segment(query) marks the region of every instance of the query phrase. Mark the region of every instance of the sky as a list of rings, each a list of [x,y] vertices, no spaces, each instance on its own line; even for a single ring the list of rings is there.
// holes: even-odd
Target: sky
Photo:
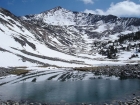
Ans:
[[[97,14],[102,15],[108,15],[110,14],[115,15],[119,17],[140,17],[140,0],[0,0],[0,7],[7,9],[17,16],[20,16],[32,14],[37,14],[44,11],[49,10],[55,7],[60,6],[66,9],[74,11],[89,13]]]

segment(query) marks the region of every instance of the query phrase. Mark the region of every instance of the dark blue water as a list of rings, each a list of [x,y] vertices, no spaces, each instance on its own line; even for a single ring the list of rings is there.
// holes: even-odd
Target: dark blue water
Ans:
[[[39,82],[33,83],[35,82],[22,83],[18,83],[13,85],[11,84],[3,86],[0,87],[0,99],[7,100],[11,99],[12,100],[29,100],[29,101],[54,103],[59,102],[62,100],[69,103],[82,103],[80,102],[91,103],[110,102],[113,100],[116,100],[121,99],[125,97],[128,98],[128,96],[134,94],[132,93],[136,93],[140,92],[140,80],[136,79],[116,80],[110,80],[98,79],[94,79],[96,80],[77,81],[67,81],[63,82],[55,81],[47,81]]]

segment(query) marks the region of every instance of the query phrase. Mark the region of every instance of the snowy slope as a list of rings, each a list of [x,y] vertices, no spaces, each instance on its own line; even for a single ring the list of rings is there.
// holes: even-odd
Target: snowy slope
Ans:
[[[132,54],[136,52],[135,48],[129,51],[125,51],[121,50],[121,51],[117,53],[118,57],[116,60],[108,59],[107,56],[99,53],[101,49],[104,49],[114,43],[108,43],[108,41],[112,41],[118,39],[119,34],[125,34],[133,32],[137,32],[139,29],[139,25],[133,24],[132,23],[140,19],[117,19],[120,21],[111,20],[117,17],[112,16],[110,20],[109,20],[105,19],[109,16],[100,16],[89,14],[73,12],[62,8],[58,7],[51,10],[40,13],[42,14],[38,14],[31,16],[25,16],[21,18],[17,17],[7,10],[1,8],[0,11],[0,67],[23,66],[29,67],[34,66],[49,66],[70,67],[93,66],[98,65],[119,64],[128,63],[133,62],[131,63],[136,63],[140,58],[136,58],[128,59]],[[125,24],[121,30],[115,30],[118,24],[120,25]],[[106,46],[102,47],[102,43],[106,43]],[[135,44],[139,42],[139,41],[133,42],[131,43]],[[124,43],[123,46],[127,46],[128,43]],[[128,25],[128,22],[132,24],[133,25]],[[120,48],[119,44],[117,47]],[[95,19],[93,23],[93,18]],[[95,47],[95,43],[97,43],[96,45]],[[118,22],[123,21],[124,22]],[[123,56],[126,55],[128,56]]]

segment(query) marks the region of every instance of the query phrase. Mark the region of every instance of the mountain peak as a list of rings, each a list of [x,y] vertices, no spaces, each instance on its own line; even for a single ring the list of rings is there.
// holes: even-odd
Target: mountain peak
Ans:
[[[53,9],[58,9],[58,10],[63,8],[60,6],[58,6]]]
[[[64,9],[63,7],[59,6],[56,7],[51,9],[48,11],[54,10],[55,11],[59,10]]]
[[[56,11],[63,10],[67,10],[63,8],[64,7],[58,6],[49,10],[47,10],[41,13],[55,12]]]

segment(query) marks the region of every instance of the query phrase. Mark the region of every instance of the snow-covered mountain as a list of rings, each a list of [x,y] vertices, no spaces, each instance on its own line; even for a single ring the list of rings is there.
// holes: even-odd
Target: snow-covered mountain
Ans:
[[[40,25],[42,27],[46,26],[47,25],[60,26],[73,30],[78,30],[81,34],[81,32],[88,35],[90,38],[93,37],[100,37],[112,35],[117,34],[117,35],[121,33],[121,34],[125,34],[133,32],[136,32],[140,30],[140,19],[138,18],[123,18],[112,15],[106,15],[108,16],[100,15],[90,14],[80,12],[76,12],[68,10],[65,9],[59,6],[50,10],[48,10],[39,14],[32,15],[28,15],[20,17],[23,20],[25,20],[32,23]]]
[[[36,21],[40,21],[47,24],[52,25],[61,25],[61,26],[65,25],[69,25],[84,26],[91,25],[91,26],[100,23],[98,24],[108,23],[112,24],[114,23],[116,25],[122,25],[122,27],[132,26],[130,25],[138,26],[140,25],[140,21],[139,18],[120,18],[116,16],[110,15],[105,16],[101,15],[90,14],[89,12],[89,14],[81,12],[76,12],[64,9],[65,8],[59,7],[55,7],[57,8],[54,8],[50,10],[48,10],[39,14],[32,15],[28,15],[21,17],[21,18],[25,20]]]
[[[56,7],[56,8],[43,12],[39,14],[31,15],[27,15],[22,17],[18,17],[13,14],[6,9],[0,8],[0,57],[1,61],[0,62],[0,66],[5,67],[10,66],[24,66],[28,67],[33,66],[52,66],[67,67],[88,66],[114,64],[131,63],[135,63],[140,60],[138,56],[140,56],[138,52],[139,45],[138,47],[139,40],[127,40],[120,41],[120,35],[125,35],[129,33],[136,32],[140,30],[140,18],[119,18],[112,15],[104,16],[75,12],[67,10],[61,7]],[[111,52],[112,50],[110,46],[113,46],[113,50],[117,48],[117,52]],[[135,53],[137,53],[137,57],[132,57],[132,59],[128,59]],[[129,50],[126,50],[127,47],[130,47]],[[127,46],[131,44],[132,46]]]

